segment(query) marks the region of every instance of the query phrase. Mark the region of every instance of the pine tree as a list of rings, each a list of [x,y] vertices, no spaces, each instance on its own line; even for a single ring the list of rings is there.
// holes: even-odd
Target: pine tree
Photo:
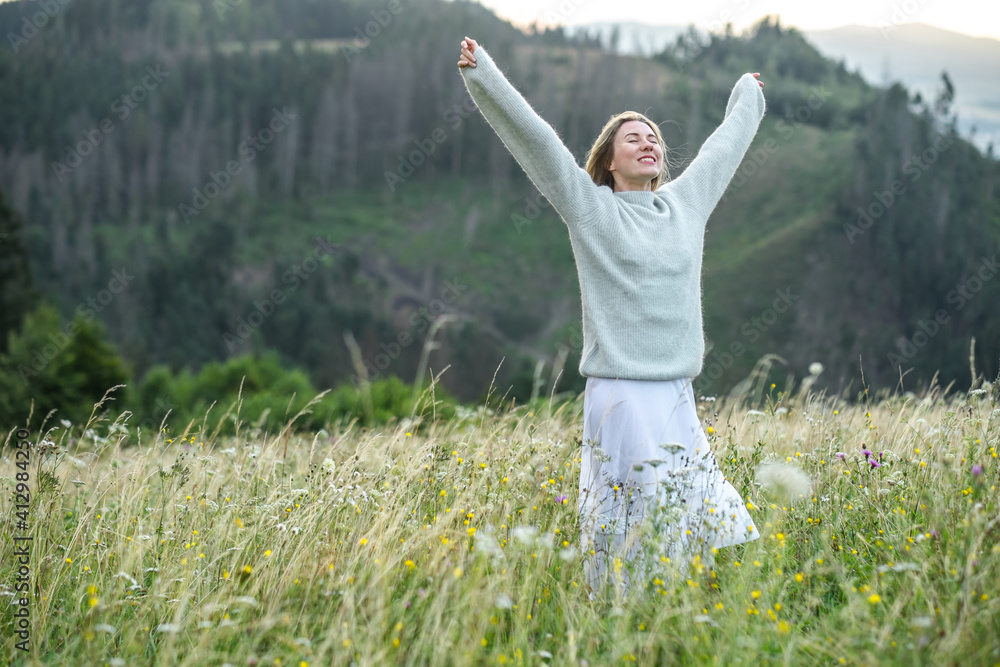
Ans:
[[[8,342],[8,332],[18,329],[24,314],[33,306],[36,296],[31,286],[30,270],[27,252],[21,238],[22,222],[16,211],[9,206],[2,191],[0,191],[0,352],[6,351]]]

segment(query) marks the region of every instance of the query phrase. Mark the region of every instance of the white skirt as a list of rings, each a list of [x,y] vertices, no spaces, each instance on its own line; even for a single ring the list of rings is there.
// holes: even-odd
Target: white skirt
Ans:
[[[632,562],[642,578],[647,575],[648,562],[639,558],[641,545],[636,538],[637,529],[644,524],[650,529],[646,540],[653,556],[662,563],[672,562],[685,568],[695,556],[710,562],[712,549],[751,541],[760,536],[738,491],[724,478],[698,419],[691,380],[649,381],[589,377],[586,384],[579,504],[581,524],[581,544],[585,557],[594,551],[594,558],[586,562],[588,582],[594,591],[608,569],[621,573],[626,592],[630,578],[621,560],[612,563],[611,558],[620,555],[626,562]]]

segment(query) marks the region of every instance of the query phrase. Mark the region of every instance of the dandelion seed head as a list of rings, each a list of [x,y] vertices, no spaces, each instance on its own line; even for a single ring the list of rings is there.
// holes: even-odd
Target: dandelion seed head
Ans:
[[[802,498],[810,497],[811,491],[811,484],[809,476],[797,466],[780,462],[764,463],[759,467],[756,475],[758,483],[771,494],[783,502],[791,503]]]
[[[533,526],[518,526],[513,529],[512,534],[515,539],[525,545],[531,545],[534,541],[535,536],[537,535],[538,529]]]

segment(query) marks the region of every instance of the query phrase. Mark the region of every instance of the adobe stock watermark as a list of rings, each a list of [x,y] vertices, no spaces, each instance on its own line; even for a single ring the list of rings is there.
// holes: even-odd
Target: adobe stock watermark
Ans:
[[[857,224],[844,223],[843,228],[849,242],[853,245],[857,237],[863,235],[906,191],[905,183],[899,179],[894,179],[889,189],[882,191],[873,191],[875,201],[870,202],[867,207],[857,207]],[[928,170],[938,158],[954,144],[955,138],[938,135],[931,146],[924,150],[920,155],[912,156],[902,165],[902,173],[910,176],[910,182],[916,182],[924,172]]]
[[[449,134],[443,127],[438,126],[431,132],[430,136],[412,141],[415,148],[406,155],[398,154],[398,165],[395,171],[384,171],[384,178],[390,191],[394,192],[397,186],[403,183],[416,172],[417,168],[424,164],[429,157],[435,153],[439,145],[443,144],[449,138]],[[443,113],[442,118],[449,126],[452,132],[458,129],[466,119],[478,109],[473,99],[467,95],[461,103],[456,102]]]
[[[405,9],[402,0],[388,0],[384,8],[374,9],[369,12],[373,19],[366,22],[363,26],[359,25],[354,27],[354,44],[348,43],[341,49],[348,62],[361,53],[361,49],[368,47],[372,40],[391,24],[395,16],[399,14]],[[414,0],[406,0],[408,4]]]
[[[248,137],[238,145],[238,152],[242,159],[228,161],[222,171],[209,171],[209,181],[202,186],[193,188],[193,196],[190,204],[182,203],[177,207],[186,224],[207,208],[213,200],[221,194],[230,184],[235,176],[240,173],[244,165],[249,163],[274,140],[276,135],[285,129],[297,115],[284,109],[273,108],[271,118],[267,125]]]
[[[17,371],[22,383],[27,386],[31,377],[36,377],[47,368],[50,362],[58,356],[61,351],[65,349],[78,332],[79,328],[75,317],[63,326],[62,331],[49,334],[49,341],[39,349],[34,350],[29,361],[30,365],[19,364]],[[126,267],[113,270],[106,287],[79,304],[75,310],[87,323],[91,322],[114,300],[115,296],[123,292],[135,277],[127,272]]]
[[[437,316],[446,312],[448,305],[454,303],[469,287],[455,280],[445,280],[438,297],[433,299],[410,314],[408,321],[409,325],[415,328],[412,332],[408,330],[400,331],[394,340],[388,343],[379,342],[379,352],[372,357],[363,359],[363,365],[367,372],[369,382],[381,377],[391,364],[400,357],[403,351],[415,342],[416,336],[428,330]],[[361,388],[362,380],[355,372],[350,379],[354,388]]]
[[[160,426],[170,413],[178,407],[171,402],[161,396],[158,396],[153,407],[153,411],[145,416],[139,423],[135,424],[137,429],[144,429],[158,431]]]
[[[917,330],[910,336],[902,336],[896,341],[897,351],[887,353],[887,359],[895,368],[901,368],[904,363],[912,360],[952,318],[948,308],[938,308],[928,320],[918,320],[915,326]],[[984,285],[995,277],[1000,269],[996,254],[989,258],[983,256],[977,269],[971,277],[958,283],[946,296],[946,300],[953,308],[953,312],[959,312],[983,289]]]
[[[240,6],[245,4],[245,0],[213,0],[213,6],[219,19],[223,19],[226,13]]]
[[[9,32],[7,36],[11,48],[15,54],[35,36],[37,35],[39,30],[43,28],[65,7],[70,4],[71,0],[37,0],[34,5],[42,9],[33,13],[30,19],[26,16],[22,17],[21,28],[19,32]]]
[[[747,152],[746,156],[735,173],[721,199],[723,202],[735,192],[742,188],[758,170],[766,164],[771,156],[780,150],[782,141],[786,142],[792,138],[800,128],[810,120],[815,112],[819,110],[833,94],[822,85],[811,88],[805,102],[784,118],[777,120],[776,129],[780,137],[781,141],[772,136],[767,138],[762,145]]]
[[[525,206],[521,213],[515,212],[510,217],[511,221],[514,226],[516,231],[520,234],[525,226],[532,224],[539,216],[545,207],[550,207],[551,203],[536,189],[533,195],[524,198]]]
[[[96,150],[106,137],[115,131],[118,125],[107,116],[98,121],[97,127],[81,132],[84,137],[73,146],[67,145],[64,160],[52,162],[52,169],[60,183],[91,154]],[[124,121],[149,95],[154,90],[171,74],[158,65],[145,67],[147,75],[127,92],[115,98],[108,107],[117,116],[119,121]]]
[[[328,235],[325,240],[317,237],[315,241],[316,245],[311,254],[301,264],[295,264],[282,274],[282,283],[288,285],[287,289],[274,288],[263,301],[253,300],[253,309],[244,317],[238,317],[233,332],[226,331],[223,335],[223,340],[226,344],[227,350],[231,353],[248,340],[254,332],[269,318],[273,315],[279,305],[283,304],[290,294],[294,292],[319,269],[322,257],[326,255],[332,257],[340,244],[332,243]]]
[[[588,4],[589,0],[561,0],[555,9],[547,9],[545,13],[545,20],[551,25],[565,25],[570,17],[583,5]]]
[[[776,297],[771,305],[759,314],[745,321],[740,327],[741,339],[731,341],[727,349],[712,347],[710,357],[706,357],[703,371],[695,381],[694,388],[699,392],[703,390],[735,364],[736,360],[748,351],[747,343],[755,343],[778,321],[780,316],[788,312],[801,300],[801,296],[792,294],[790,287],[775,290]]]
[[[897,26],[915,21],[914,17],[922,7],[926,0],[906,0],[899,4],[894,3],[888,20],[882,19],[876,22],[876,25],[879,29],[884,39],[888,39],[888,34],[898,29]]]
[[[699,21],[698,26],[707,32],[723,33],[726,23],[731,23],[737,16],[744,15],[752,4],[751,0],[731,0],[730,4],[738,6],[738,11],[734,11],[729,8],[725,8],[713,19]]]

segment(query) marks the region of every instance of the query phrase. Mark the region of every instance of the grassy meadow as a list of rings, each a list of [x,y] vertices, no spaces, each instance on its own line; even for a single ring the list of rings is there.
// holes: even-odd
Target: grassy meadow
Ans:
[[[463,408],[453,421],[436,421],[431,413],[366,429],[355,421],[315,433],[266,433],[242,423],[235,436],[215,437],[209,423],[185,433],[141,435],[111,417],[82,426],[49,423],[32,437],[30,484],[30,651],[16,650],[12,606],[2,604],[0,663],[19,665],[382,665],[386,664],[607,665],[613,664],[1000,665],[1000,504],[997,500],[1000,405],[997,388],[985,382],[970,393],[933,387],[919,395],[878,395],[857,402],[815,393],[762,391],[752,404],[746,395],[699,399],[699,413],[723,470],[747,501],[762,538],[717,552],[713,566],[660,563],[661,570],[625,600],[610,587],[593,601],[585,589],[576,510],[579,480],[582,397],[540,401],[511,409]],[[10,601],[18,567],[13,554],[15,469],[11,435],[4,451],[0,594]],[[783,487],[759,484],[758,469],[773,460],[808,474],[812,493],[792,501]]]

